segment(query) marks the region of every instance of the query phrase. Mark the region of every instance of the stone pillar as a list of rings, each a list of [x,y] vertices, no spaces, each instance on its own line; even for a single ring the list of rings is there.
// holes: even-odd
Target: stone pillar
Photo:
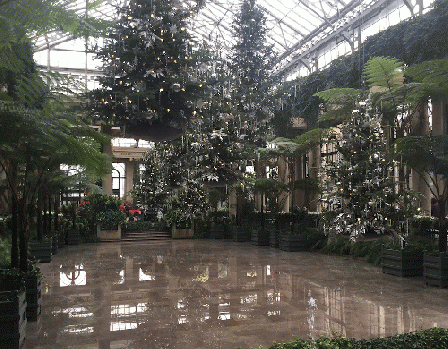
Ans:
[[[446,121],[445,115],[447,111],[446,108],[447,110],[445,103],[440,101],[433,101],[432,104],[432,135],[437,136],[442,135],[446,135],[447,133]]]
[[[255,204],[255,209],[261,212],[264,211],[265,206],[266,206],[264,194],[259,193],[255,193],[257,194],[254,194]],[[263,162],[259,161],[255,161],[255,170],[256,178],[266,178],[266,166]]]
[[[319,179],[319,171],[321,167],[321,160],[320,145],[316,145],[308,154],[308,158],[309,174],[310,178]],[[310,207],[307,209],[314,212],[322,210],[321,209],[317,199],[318,199],[318,194],[311,194],[310,197]]]
[[[134,161],[128,159],[124,161],[125,165],[125,191],[124,196],[127,201],[133,202],[133,199],[131,195],[131,191],[133,190],[134,181],[134,177],[135,163]]]
[[[294,194],[293,192],[294,198],[293,202],[295,207],[297,207],[301,209],[305,207],[309,208],[309,197],[308,193],[303,190],[295,189]],[[293,179],[292,178],[293,181],[302,180],[305,178],[304,173],[304,167],[305,165],[303,160],[303,156],[298,156],[294,164],[295,168],[295,175]]]
[[[278,161],[278,169],[279,181],[286,184],[289,182],[289,172],[288,165],[284,158],[280,157]],[[283,206],[279,208],[283,212],[290,212],[290,197],[289,193],[285,192],[282,192],[279,196],[279,202],[283,202]]]
[[[103,177],[102,182],[103,193],[107,195],[112,195],[112,170],[111,172],[107,174]],[[103,145],[103,153],[108,154],[112,160],[112,144],[110,141],[109,143]]]
[[[428,172],[422,175],[417,174],[413,169],[411,172],[411,188],[417,191],[422,194],[420,200],[420,208],[425,211],[429,215],[431,211],[431,194],[429,185],[431,185],[431,183]],[[426,103],[420,110],[416,112],[412,123],[413,135],[423,136],[428,135],[430,131],[429,126],[429,118],[428,111]]]
[[[231,190],[229,194],[229,199],[228,197],[229,203],[229,217],[236,217],[237,215],[238,201],[237,203],[238,198],[237,195],[236,190]]]

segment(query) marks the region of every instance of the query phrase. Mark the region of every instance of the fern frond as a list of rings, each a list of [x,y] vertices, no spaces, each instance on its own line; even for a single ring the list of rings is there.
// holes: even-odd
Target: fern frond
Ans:
[[[364,69],[364,73],[367,78],[367,81],[372,85],[370,86],[378,87],[381,89],[386,89],[390,91],[397,88],[403,84],[403,77],[402,73],[403,67],[403,63],[397,59],[384,57],[374,57],[369,60],[365,65]]]
[[[444,96],[448,94],[448,59],[441,59],[439,60],[427,61],[420,64],[416,64],[409,67],[405,69],[405,75],[412,78],[416,81],[421,82],[426,90],[427,94],[433,97],[437,97]]]

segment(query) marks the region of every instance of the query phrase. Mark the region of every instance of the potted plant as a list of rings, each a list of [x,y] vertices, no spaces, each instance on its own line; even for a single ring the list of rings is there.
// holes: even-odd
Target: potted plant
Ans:
[[[241,224],[238,226],[233,226],[233,241],[238,242],[246,242],[251,241],[251,237],[250,226],[249,222],[247,219],[243,219],[242,221],[241,219]]]
[[[440,252],[436,254],[426,251],[423,255],[423,274],[426,285],[436,286],[440,288],[448,288],[448,256],[446,252]]]
[[[203,188],[195,181],[191,180],[192,181],[187,181],[184,187],[176,190],[174,195],[167,201],[167,209],[164,218],[167,223],[171,225],[173,239],[180,238],[194,238],[194,219],[203,215],[207,211],[208,205],[206,201],[206,194]]]
[[[290,252],[305,251],[309,249],[309,245],[307,239],[307,230],[310,224],[314,224],[314,222],[308,221],[309,216],[307,212],[300,212],[299,214],[295,213],[290,216],[291,221],[289,225],[283,226],[287,228],[281,232],[279,238],[279,249]]]
[[[29,271],[24,274],[23,277],[25,281],[26,297],[27,306],[26,311],[26,316],[28,321],[37,321],[38,317],[41,313],[41,301],[42,297],[41,292],[41,285],[42,275],[39,268],[30,264]]]
[[[97,216],[97,236],[100,241],[114,241],[121,240],[121,225],[126,221],[126,217],[125,213],[119,210],[106,210],[108,211],[100,212]]]
[[[303,225],[294,225],[294,230],[289,232],[284,232],[280,234],[279,241],[279,249],[290,252],[304,251],[308,250],[309,246],[307,241],[306,230],[307,228]]]
[[[7,270],[3,270],[0,273],[0,321],[1,327],[0,336],[0,340],[5,347],[10,348],[21,348],[25,339],[27,319],[26,318],[26,294],[24,282],[19,276],[18,274],[14,274]]]
[[[273,229],[269,225],[265,217],[266,213],[261,212],[255,215],[255,220],[252,225],[251,236],[251,242],[253,245],[264,246],[269,246],[269,242],[270,232]]]
[[[69,245],[78,245],[80,241],[80,235],[76,225],[77,213],[77,208],[76,204],[71,204],[73,205],[68,205],[68,209],[70,217],[71,223],[71,225],[69,221],[68,229],[66,231],[66,244]]]
[[[424,250],[434,250],[435,246],[430,236],[423,234],[423,231],[419,230],[412,233],[407,233],[395,234],[396,238],[391,240],[390,243],[382,248],[381,263],[383,273],[385,273],[402,277],[423,276],[423,270]]]
[[[187,238],[193,238],[194,234],[194,228],[193,224],[192,219],[182,212],[183,211],[179,208],[169,210],[166,214],[164,218],[167,223],[171,226],[172,232],[172,239]]]
[[[388,248],[382,247],[382,253],[381,262],[382,272],[385,273],[402,277],[421,276],[423,273],[423,252],[421,249],[409,248]]]
[[[36,321],[41,312],[41,283],[42,275],[39,268],[32,263],[28,263],[28,271],[24,272],[16,268],[4,269],[0,270],[0,292],[7,292],[14,291],[19,297],[22,289],[25,291],[25,296],[24,294],[26,311],[25,317],[29,321]]]
[[[53,244],[52,239],[46,236],[37,237],[32,232],[30,241],[28,244],[28,254],[30,259],[37,262],[42,263],[50,263],[52,259],[53,249]]]

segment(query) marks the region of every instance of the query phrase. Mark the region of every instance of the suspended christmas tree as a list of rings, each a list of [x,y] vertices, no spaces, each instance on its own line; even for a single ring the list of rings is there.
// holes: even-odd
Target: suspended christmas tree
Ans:
[[[241,124],[230,94],[233,78],[228,62],[217,54],[212,52],[207,46],[203,46],[195,55],[200,65],[201,79],[204,83],[204,93],[203,98],[195,111],[195,117],[191,125],[189,138],[196,161],[197,173],[203,183],[209,186],[224,186],[230,184],[241,177],[241,161],[244,156],[244,152],[240,129]]]
[[[134,137],[159,140],[178,136],[192,110],[193,95],[200,89],[199,84],[192,81],[190,37],[186,29],[186,21],[195,9],[186,7],[181,2],[172,0],[135,0],[119,11],[120,19],[107,36],[106,44],[97,55],[103,62],[104,77],[100,78],[101,88],[90,93],[91,118],[107,124],[117,124],[126,126],[126,130]],[[169,126],[172,128],[161,128],[160,125]]]
[[[239,115],[242,121],[242,131],[245,135],[246,140],[259,146],[264,146],[270,135],[269,122],[273,116],[272,101],[270,97],[270,90],[273,81],[271,69],[274,57],[272,46],[268,45],[266,39],[267,30],[266,23],[266,17],[254,0],[244,0],[234,20],[233,27],[235,34],[236,43],[233,47],[232,66],[233,72],[237,80],[233,96],[234,100],[238,107]]]

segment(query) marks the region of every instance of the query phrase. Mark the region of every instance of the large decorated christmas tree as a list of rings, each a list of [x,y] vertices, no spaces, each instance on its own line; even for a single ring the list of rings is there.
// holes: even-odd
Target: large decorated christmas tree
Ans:
[[[324,193],[322,197],[323,210],[326,214],[327,232],[331,234],[348,234],[354,239],[365,233],[396,231],[415,208],[413,204],[416,196],[409,190],[403,190],[399,192],[395,189],[394,174],[395,163],[389,152],[386,135],[382,123],[382,115],[373,109],[369,100],[356,103],[356,108],[347,119],[334,129],[333,136],[328,139],[328,143],[334,143],[336,151],[332,157],[324,157],[323,170],[323,187]],[[331,90],[325,92],[331,94]]]
[[[181,1],[169,0],[133,1],[126,7],[119,10],[120,19],[107,36],[106,43],[97,56],[102,60],[105,76],[99,79],[102,87],[90,93],[90,115],[93,121],[98,120],[103,123],[123,126],[129,135],[138,138],[159,140],[178,137],[192,112],[194,96],[200,89],[200,83],[195,80],[192,73],[191,48],[191,39],[186,29],[188,17],[194,12],[195,8],[187,8]]]
[[[267,34],[266,17],[261,8],[256,4],[256,0],[244,0],[234,20],[233,27],[236,42],[232,49],[232,70],[236,80],[233,98],[238,108],[239,116],[242,121],[242,131],[246,141],[264,147],[267,139],[271,136],[269,123],[273,116],[271,89],[274,78],[271,73],[274,56],[272,48],[267,42]]]

